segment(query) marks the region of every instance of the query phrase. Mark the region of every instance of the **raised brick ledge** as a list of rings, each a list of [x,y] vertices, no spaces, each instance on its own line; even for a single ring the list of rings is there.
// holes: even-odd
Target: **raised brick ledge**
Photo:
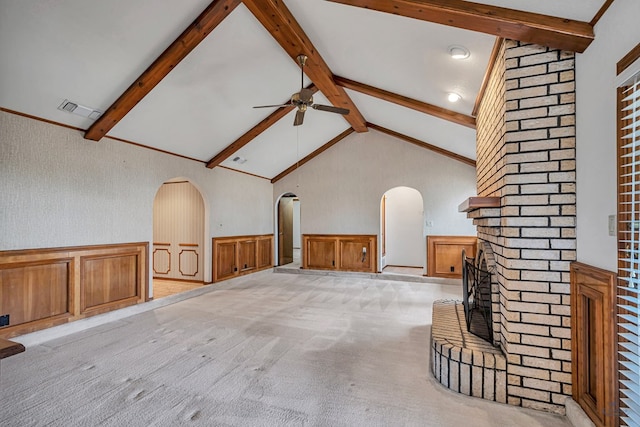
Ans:
[[[458,211],[461,212],[470,212],[470,211],[482,208],[498,208],[502,205],[499,197],[470,197],[458,206]]]
[[[464,309],[461,301],[440,300],[434,302],[433,309],[431,341],[432,356],[431,361],[432,372],[437,380],[446,387],[454,391],[467,395],[507,404],[507,388],[506,359],[500,349],[468,332],[464,318]]]

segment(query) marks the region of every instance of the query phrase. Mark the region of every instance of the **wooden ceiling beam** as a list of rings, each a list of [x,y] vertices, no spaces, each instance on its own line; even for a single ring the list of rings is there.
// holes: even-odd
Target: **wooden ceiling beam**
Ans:
[[[203,40],[240,4],[241,0],[214,0],[196,19],[131,85],[90,127],[83,136],[87,139],[98,141],[103,137],[123,118],[172,70]]]
[[[337,3],[360,7],[435,23],[479,32],[529,43],[534,43],[553,48],[583,53],[594,39],[593,25],[589,23],[523,11],[471,2],[463,0],[328,0]]]
[[[476,128],[476,121],[474,117],[470,116],[440,107],[417,100],[390,92],[371,86],[338,76],[334,76],[334,81],[339,85],[345,88],[353,90],[390,102],[433,116],[461,125],[474,129]]]
[[[316,150],[288,168],[273,178],[271,181],[272,184],[280,180],[291,173],[301,166],[305,164],[343,139],[347,136],[354,132],[354,128],[349,128]]]
[[[349,109],[350,113],[344,116],[354,130],[358,132],[367,132],[366,121],[354,103],[343,88],[335,84],[332,72],[294,17],[281,0],[243,0],[244,4],[297,64],[298,55],[303,54],[308,57],[304,70],[306,74],[324,95],[334,106]]]
[[[487,89],[491,75],[496,64],[504,42],[503,38],[498,37],[495,41],[489,60],[487,69],[485,71],[481,85],[480,89],[477,95],[472,112],[472,116],[477,117],[478,111]]]
[[[224,161],[278,121],[296,108],[296,106],[292,105],[290,106],[280,107],[259,123],[221,151],[206,163],[206,168],[214,168]],[[307,87],[312,90],[314,94],[318,91],[317,87],[313,84]],[[282,104],[290,101],[288,100]]]
[[[458,154],[422,141],[417,139],[371,123],[367,123],[368,127],[418,146],[422,148],[427,149],[450,158],[471,166],[476,167],[476,161],[474,160]]]

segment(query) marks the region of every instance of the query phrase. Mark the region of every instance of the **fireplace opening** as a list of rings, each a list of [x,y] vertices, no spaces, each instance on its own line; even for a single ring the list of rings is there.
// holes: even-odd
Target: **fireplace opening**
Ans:
[[[469,332],[487,341],[493,345],[492,291],[491,274],[488,270],[482,248],[479,248],[475,258],[471,258],[467,257],[465,251],[462,251],[463,275],[462,279],[463,283],[463,302],[466,325]]]

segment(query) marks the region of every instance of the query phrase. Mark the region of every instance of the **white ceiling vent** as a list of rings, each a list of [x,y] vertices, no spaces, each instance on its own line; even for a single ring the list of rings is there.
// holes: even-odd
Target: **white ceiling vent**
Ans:
[[[237,163],[242,164],[246,162],[248,160],[244,158],[239,156],[236,156],[231,160]]]
[[[65,99],[62,103],[58,108],[59,110],[64,111],[71,113],[94,120],[98,118],[102,113],[101,111],[88,107],[75,103]]]

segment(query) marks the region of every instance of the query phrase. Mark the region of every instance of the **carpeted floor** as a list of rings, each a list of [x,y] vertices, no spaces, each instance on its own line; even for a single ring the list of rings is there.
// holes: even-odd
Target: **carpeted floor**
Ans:
[[[11,426],[295,426],[570,426],[565,418],[467,397],[448,391],[433,379],[429,370],[429,342],[432,304],[435,299],[460,297],[457,286],[343,277],[285,274],[267,271],[190,291],[195,297],[30,346],[25,353],[2,360],[0,379],[0,426]]]

